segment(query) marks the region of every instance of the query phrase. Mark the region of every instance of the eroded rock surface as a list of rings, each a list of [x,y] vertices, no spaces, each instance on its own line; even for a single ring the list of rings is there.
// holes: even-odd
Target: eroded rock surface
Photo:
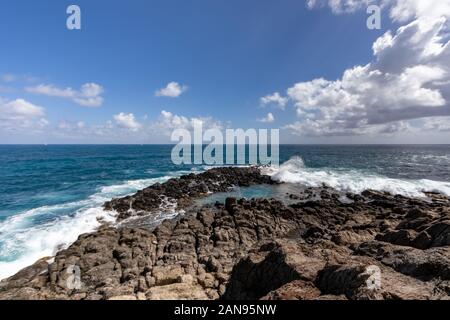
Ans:
[[[162,184],[158,183],[139,191],[135,194],[130,196],[106,202],[104,206],[106,210],[114,210],[119,213],[118,218],[119,221],[135,216],[146,215],[158,210],[166,203],[176,203],[180,210],[192,204],[193,199],[212,193],[228,191],[233,186],[244,187],[256,184],[275,184],[268,176],[261,175],[259,168],[253,167],[242,167],[240,168],[224,167],[212,169],[202,173],[185,175],[179,178],[173,178]]]
[[[67,249],[58,252],[54,259],[43,259],[0,283],[0,299],[257,299],[299,299],[303,300],[336,299],[448,299],[450,295],[450,201],[446,197],[430,194],[428,199],[411,199],[368,190],[361,195],[343,194],[324,187],[305,190],[287,197],[299,200],[289,205],[274,199],[255,199],[249,200],[229,198],[223,203],[203,206],[176,219],[165,221],[154,229],[103,227],[93,233],[83,235]],[[126,219],[130,207],[149,213],[156,208],[159,195],[163,195],[187,203],[207,192],[223,191],[234,185],[247,185],[270,182],[254,168],[240,169],[214,169],[202,175],[184,177],[145,189],[132,196],[111,201],[104,207],[116,209]]]

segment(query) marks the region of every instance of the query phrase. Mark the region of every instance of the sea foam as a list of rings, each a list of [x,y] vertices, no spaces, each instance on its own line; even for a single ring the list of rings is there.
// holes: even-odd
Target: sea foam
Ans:
[[[360,193],[368,189],[379,191],[385,191],[393,194],[397,194],[410,197],[425,197],[424,192],[438,192],[450,196],[450,183],[423,179],[417,180],[397,179],[371,174],[356,170],[341,170],[321,168],[319,169],[306,167],[301,157],[295,156],[278,167],[261,168],[262,172],[272,177],[275,181],[300,184],[309,187],[319,187],[324,184],[338,190],[355,193]]]
[[[77,239],[79,235],[94,231],[104,222],[115,223],[116,212],[106,211],[102,208],[103,203],[114,197],[124,196],[158,182],[163,182],[172,177],[165,176],[160,178],[132,180],[116,185],[100,187],[98,192],[83,200],[49,206],[44,206],[26,211],[13,216],[0,223],[0,258],[0,280],[8,277],[25,267],[44,257],[51,257],[59,250],[67,247]],[[46,217],[46,222],[36,223],[38,219]]]

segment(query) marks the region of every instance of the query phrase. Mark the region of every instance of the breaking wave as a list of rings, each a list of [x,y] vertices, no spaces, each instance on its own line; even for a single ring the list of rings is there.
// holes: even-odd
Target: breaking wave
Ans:
[[[77,239],[79,235],[93,231],[100,226],[102,222],[115,223],[116,213],[103,210],[103,203],[115,197],[125,196],[156,183],[168,180],[172,176],[149,179],[132,180],[116,185],[100,187],[97,193],[93,194],[84,200],[48,206],[44,206],[29,210],[10,217],[4,221],[0,223],[0,258],[0,280],[8,277],[25,267],[34,263],[39,259],[52,256],[59,250],[67,247]]]
[[[398,179],[372,174],[356,170],[342,170],[322,168],[310,168],[306,167],[301,157],[296,156],[277,167],[263,168],[262,172],[270,176],[275,180],[281,182],[300,184],[309,187],[318,187],[325,185],[343,191],[355,193],[360,193],[368,189],[379,191],[385,191],[393,194],[397,194],[410,197],[425,197],[424,192],[438,192],[450,196],[450,182],[444,182],[425,179],[416,180]]]

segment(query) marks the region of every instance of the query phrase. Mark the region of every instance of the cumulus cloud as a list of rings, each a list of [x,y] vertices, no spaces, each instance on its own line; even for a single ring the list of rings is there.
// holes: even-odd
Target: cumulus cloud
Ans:
[[[356,66],[345,71],[340,79],[333,81],[321,78],[295,84],[287,90],[287,95],[294,104],[300,120],[285,127],[300,135],[351,135],[394,132],[407,130],[409,120],[450,115],[450,43],[448,39],[448,33],[450,9],[439,0],[429,0],[441,9],[439,16],[431,5],[425,5],[423,1],[388,0],[382,3],[390,6],[390,15],[400,21],[413,20],[402,26],[395,32],[388,31],[373,43],[374,60],[364,66]],[[348,1],[327,1],[334,11],[340,8],[346,11],[357,10],[359,5],[367,4],[363,1]],[[317,5],[318,1],[309,1],[308,4],[312,7]]]
[[[377,2],[374,0],[306,0],[306,4],[309,9],[318,8],[327,6],[331,9],[333,13],[338,14],[347,13],[351,13],[364,7],[366,7],[372,3]]]
[[[184,85],[180,85],[179,83],[175,82],[170,82],[166,87],[156,91],[155,95],[158,97],[169,97],[174,98],[178,97],[188,89],[188,87]]]
[[[146,121],[138,122],[138,118],[132,113],[121,112],[112,116],[112,120],[102,124],[88,124],[83,121],[75,121],[63,120],[58,123],[58,125],[50,130],[50,134],[54,136],[77,141],[92,141],[113,142],[123,141],[129,143],[131,138],[133,142],[148,143],[153,143],[170,142],[170,137],[174,129],[181,128],[192,131],[195,124],[202,123],[204,131],[210,128],[222,129],[222,124],[210,117],[186,117],[181,115],[177,115],[163,110],[155,121]]]
[[[82,130],[88,128],[85,123],[84,121],[78,121],[74,122],[65,120],[63,120],[58,123],[57,128],[61,130],[72,131],[78,130]]]
[[[450,3],[445,0],[373,0],[306,0],[306,6],[310,9],[328,7],[335,14],[347,14],[363,9],[364,10],[374,3],[382,8],[387,8],[392,19],[397,22],[406,22],[413,19],[426,17],[429,18],[435,18],[449,15],[450,9]]]
[[[196,124],[202,124],[204,131],[211,128],[224,129],[223,124],[211,117],[187,117],[162,110],[158,117],[153,120],[137,116],[133,113],[121,112],[113,115],[111,120],[101,123],[87,123],[82,120],[69,120],[63,119],[52,125],[45,119],[45,109],[22,99],[10,101],[0,99],[0,131],[25,134],[33,134],[34,132],[45,133],[47,138],[57,139],[53,141],[75,141],[79,143],[99,143],[124,142],[155,143],[170,142],[170,137],[173,131],[180,128],[192,131]]]
[[[142,124],[139,123],[135,118],[134,114],[132,113],[126,114],[122,112],[120,113],[113,116],[113,117],[118,126],[121,128],[127,129],[135,132],[142,128]]]
[[[69,99],[78,104],[82,106],[91,107],[98,107],[102,105],[104,100],[102,96],[103,92],[103,87],[95,83],[87,83],[83,84],[79,90],[72,89],[71,87],[61,88],[50,84],[42,84],[35,86],[25,88],[26,91],[31,93],[49,96]]]
[[[185,129],[191,131],[194,129],[194,125],[201,124],[204,130],[215,128],[216,129],[222,130],[224,126],[220,121],[218,121],[211,117],[188,117],[180,115],[174,114],[168,111],[162,110],[159,117],[157,121],[151,124],[150,129],[155,132],[168,136],[176,129]]]
[[[275,93],[265,96],[260,99],[261,105],[265,106],[266,105],[273,104],[279,106],[282,110],[285,107],[288,101],[288,99],[287,97],[283,97],[278,93],[280,92],[275,92]]]
[[[434,19],[442,17],[450,17],[450,2],[446,0],[429,0],[425,1],[421,0],[384,0],[383,2],[388,5],[391,5],[390,12],[390,17],[395,21],[401,22],[405,22],[411,19],[419,19],[423,18],[428,19]]]
[[[267,116],[261,119],[258,119],[259,122],[266,123],[273,123],[275,120],[275,118],[272,113],[269,113],[266,115]]]
[[[124,134],[123,130],[127,132],[133,133],[136,131],[132,131],[127,128],[120,130],[118,129],[123,128],[118,125],[116,127],[111,120],[104,123],[96,124],[88,124],[83,121],[79,121],[61,120],[55,127],[48,130],[49,135],[54,137],[84,142],[92,142],[92,139],[98,139],[94,141],[113,142],[123,141],[128,136]]]
[[[446,132],[450,132],[450,117],[445,117],[441,118],[429,118],[424,121],[424,126],[422,127],[426,130],[433,131]]]
[[[44,108],[33,104],[23,99],[18,99],[11,101],[0,99],[0,127],[7,130],[12,131],[23,129],[33,129],[31,130],[41,129],[47,126],[48,122],[45,118],[45,110]]]

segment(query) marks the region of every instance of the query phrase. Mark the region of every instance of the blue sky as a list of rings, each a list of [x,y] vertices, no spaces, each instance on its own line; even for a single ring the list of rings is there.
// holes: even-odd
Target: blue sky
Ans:
[[[419,83],[418,95],[440,93],[441,99],[435,95],[428,101],[401,101],[404,113],[419,107],[441,109],[404,118],[393,117],[379,121],[370,116],[347,131],[351,121],[345,124],[345,131],[335,125],[342,122],[342,117],[333,115],[333,123],[329,122],[330,114],[316,117],[329,102],[322,99],[306,107],[304,101],[318,96],[316,91],[307,93],[312,97],[304,97],[305,86],[294,87],[322,78],[330,83],[317,85],[323,93],[343,77],[344,71],[376,61],[372,48],[374,43],[390,29],[394,35],[401,26],[407,26],[420,18],[418,12],[407,20],[398,21],[391,16],[392,8],[382,8],[382,30],[370,30],[366,27],[367,11],[359,8],[337,13],[331,5],[312,5],[300,0],[190,0],[72,1],[17,0],[0,2],[0,35],[2,46],[0,53],[0,111],[7,115],[0,116],[0,143],[160,143],[169,141],[166,130],[178,126],[188,126],[193,117],[200,118],[211,125],[235,128],[281,128],[283,143],[335,143],[410,142],[412,136],[420,142],[446,142],[448,114],[447,85],[437,89],[432,82],[443,81],[441,73]],[[81,7],[82,30],[67,30],[66,25],[66,9],[71,3]],[[261,99],[276,92],[287,99],[283,109],[277,102],[264,105]],[[155,93],[170,83],[177,83],[182,91],[169,96]],[[366,97],[352,91],[359,104],[365,104]],[[322,132],[312,131],[313,126],[330,128]],[[25,108],[36,111],[31,115],[19,112]],[[420,63],[413,61],[403,71]],[[425,133],[420,129],[425,126],[431,127]],[[421,73],[431,74],[434,70],[427,70]],[[332,100],[338,106],[342,100]]]

